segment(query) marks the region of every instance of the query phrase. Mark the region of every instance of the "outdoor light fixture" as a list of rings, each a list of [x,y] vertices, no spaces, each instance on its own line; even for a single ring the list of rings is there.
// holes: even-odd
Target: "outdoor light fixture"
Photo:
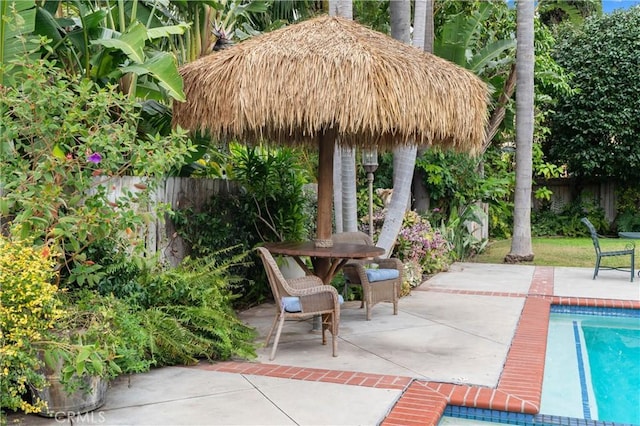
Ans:
[[[374,173],[378,167],[378,155],[376,147],[371,147],[361,149],[362,159],[362,164],[367,174],[369,194],[369,235],[373,240],[373,187]]]

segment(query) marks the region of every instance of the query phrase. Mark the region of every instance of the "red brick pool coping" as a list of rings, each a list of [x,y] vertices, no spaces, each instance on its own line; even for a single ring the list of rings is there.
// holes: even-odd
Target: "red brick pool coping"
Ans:
[[[452,405],[531,414],[539,413],[545,358],[548,322],[551,304],[594,307],[640,309],[640,301],[560,297],[553,296],[554,282],[554,267],[535,267],[528,294],[463,290],[429,289],[425,291],[443,292],[459,294],[487,295],[526,298],[498,385],[494,388],[417,380],[411,377],[297,367],[291,366],[232,361],[213,364],[200,364],[197,368],[216,371],[351,385],[378,388],[402,390],[402,395],[381,423],[384,426],[437,425],[447,405]]]

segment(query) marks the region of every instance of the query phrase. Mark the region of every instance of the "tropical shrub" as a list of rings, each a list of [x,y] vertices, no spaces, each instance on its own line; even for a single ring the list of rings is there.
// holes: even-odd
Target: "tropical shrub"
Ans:
[[[77,345],[93,345],[93,360],[101,363],[99,374],[109,378],[119,375],[146,371],[152,366],[160,366],[196,363],[199,359],[222,360],[235,356],[249,358],[256,356],[253,341],[256,333],[240,321],[232,308],[234,296],[232,290],[244,279],[229,272],[233,266],[243,263],[246,253],[232,255],[228,249],[196,259],[187,257],[174,269],[156,262],[144,263],[139,269],[135,284],[126,296],[116,297],[112,294],[100,294],[94,290],[81,289],[64,296],[68,314],[55,326],[63,345],[52,345],[52,352],[65,360],[67,366],[76,366],[80,351],[76,350]],[[73,385],[73,371],[65,368],[66,378]],[[87,365],[87,369],[97,370],[94,366]]]
[[[614,223],[618,231],[635,232],[640,231],[640,189],[636,186],[628,186],[630,187],[620,189],[618,192],[617,203],[617,215]]]
[[[0,197],[0,212],[10,234],[29,237],[46,244],[61,255],[59,261],[63,285],[95,287],[104,274],[100,259],[88,257],[88,248],[97,242],[106,241],[134,257],[144,249],[138,239],[150,213],[145,213],[143,207],[161,177],[180,166],[192,148],[183,133],[176,131],[167,136],[139,133],[139,106],[111,86],[101,87],[90,81],[74,75],[66,75],[52,63],[44,61],[24,61],[13,77],[17,83],[14,87],[0,86],[0,148],[3,164],[3,175],[12,177],[3,181],[3,191]],[[115,200],[111,194],[114,177],[133,174],[141,181],[123,190],[123,194]]]
[[[40,411],[44,406],[43,402],[28,403],[24,397],[28,392],[28,386],[43,387],[46,383],[44,377],[40,372],[41,362],[37,354],[36,343],[47,338],[56,323],[64,313],[56,296],[58,289],[56,285],[55,257],[48,247],[34,247],[28,241],[12,241],[0,235],[0,408],[4,410],[21,410],[27,413]],[[4,414],[0,411],[0,417]]]
[[[432,208],[428,215],[431,222],[443,230],[444,234],[449,234],[447,238],[457,239],[455,246],[458,261],[476,253],[482,242],[477,242],[469,229],[472,222],[481,223],[483,214],[475,206],[479,203],[488,203],[490,215],[490,231],[494,230],[498,233],[509,233],[510,225],[509,221],[514,183],[514,175],[510,156],[492,148],[486,153],[487,162],[481,164],[479,158],[472,157],[467,154],[435,150],[428,150],[415,163],[424,173],[426,186],[429,192]],[[449,232],[444,232],[447,227]]]
[[[215,166],[216,170],[222,169],[227,170],[227,176],[232,175],[240,190],[225,195],[219,194],[214,196],[198,211],[188,208],[176,211],[173,218],[179,233],[190,246],[192,257],[204,257],[223,250],[226,257],[230,254],[237,255],[251,250],[258,244],[265,241],[296,240],[305,240],[315,233],[315,206],[308,185],[311,179],[307,169],[303,167],[302,152],[291,148],[269,149],[233,144],[228,158],[219,164],[227,164],[223,167]],[[232,290],[242,298],[234,298],[236,304],[249,305],[263,301],[270,293],[263,267],[257,256],[253,255],[254,261],[232,266],[231,272],[248,278]],[[209,163],[207,167],[214,167]]]
[[[262,241],[281,241],[286,240],[301,241],[309,238],[312,231],[309,227],[309,223],[314,223],[309,217],[310,210],[309,206],[310,200],[305,194],[304,186],[312,180],[302,164],[300,153],[291,148],[267,149],[260,147],[249,147],[241,145],[233,145],[231,149],[234,165],[234,172],[236,179],[243,187],[255,206],[252,216],[257,231]]]
[[[471,204],[452,210],[446,223],[444,221],[440,227],[441,233],[451,245],[451,261],[460,261],[472,257],[482,252],[489,240],[474,235],[473,226],[477,228],[483,223],[484,211],[476,204]]]
[[[640,7],[635,6],[626,10],[588,18],[582,27],[573,29],[569,27],[559,34],[554,55],[557,61],[571,76],[571,84],[577,91],[560,96],[553,114],[548,115],[550,132],[544,146],[545,152],[550,160],[558,164],[566,164],[570,175],[602,179],[615,178],[631,183],[640,181],[640,122],[637,118],[637,112],[640,108],[640,79],[628,77],[638,75],[638,64],[640,60]]]
[[[157,365],[194,364],[199,358],[216,359],[227,359],[233,356],[250,358],[255,357],[255,349],[252,343],[256,332],[240,321],[232,308],[233,300],[238,297],[231,291],[245,279],[229,272],[233,266],[242,263],[247,256],[246,252],[235,255],[231,254],[233,247],[198,258],[186,257],[177,268],[157,268],[144,274],[140,284],[143,290],[142,305],[142,320],[145,328],[149,334],[150,342],[148,349]]]
[[[584,193],[582,196],[573,202],[563,206],[559,209],[553,209],[551,205],[546,204],[537,211],[532,212],[532,236],[557,236],[576,237],[588,235],[588,230],[580,219],[586,216],[603,235],[610,232],[610,226],[605,216],[604,210],[597,204],[592,194]]]

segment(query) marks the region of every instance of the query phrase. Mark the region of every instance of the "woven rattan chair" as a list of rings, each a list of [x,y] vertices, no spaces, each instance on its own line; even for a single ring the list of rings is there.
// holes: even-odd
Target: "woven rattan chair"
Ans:
[[[263,262],[277,308],[277,313],[264,345],[268,346],[275,329],[277,331],[270,356],[270,360],[274,360],[277,347],[285,319],[299,319],[317,316],[322,316],[322,344],[326,346],[326,329],[332,333],[333,357],[337,356],[337,339],[340,316],[340,306],[338,293],[336,289],[329,285],[324,285],[320,278],[312,275],[291,279],[285,279],[270,251],[261,246],[257,250]]]
[[[346,279],[345,287],[354,285],[362,287],[362,301],[365,309],[366,319],[371,321],[371,310],[379,302],[391,302],[393,306],[393,314],[398,315],[398,301],[401,289],[403,276],[403,263],[397,258],[376,258],[368,260],[351,260],[342,268]],[[348,243],[373,245],[373,241],[365,232],[345,232],[332,235],[333,243]],[[397,276],[385,279],[372,280],[374,274],[384,278],[387,272],[397,271]],[[372,263],[380,269],[372,271]]]
[[[592,223],[585,217],[580,221],[587,226],[589,230],[595,250],[596,256],[596,261],[594,270],[593,279],[595,280],[600,269],[611,269],[630,272],[631,283],[634,279],[635,244],[631,243],[626,245],[625,249],[612,251],[602,251],[600,247],[599,240],[600,237]],[[630,268],[622,267],[601,267],[601,259],[604,257],[626,257],[629,256],[630,262]]]

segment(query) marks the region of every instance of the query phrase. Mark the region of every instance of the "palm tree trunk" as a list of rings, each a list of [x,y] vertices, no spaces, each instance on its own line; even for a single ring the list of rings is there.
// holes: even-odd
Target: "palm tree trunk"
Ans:
[[[382,229],[376,245],[385,249],[387,257],[391,255],[398,234],[402,226],[405,214],[410,207],[411,185],[415,163],[417,147],[415,145],[394,149],[394,181],[392,197],[387,211]]]
[[[510,253],[505,256],[505,261],[511,263],[533,260],[533,255],[531,239],[531,197],[532,175],[532,156],[534,112],[534,1],[518,1],[517,6],[517,43],[516,66],[516,181],[514,204],[514,226],[512,243]]]
[[[394,165],[393,192],[382,230],[376,245],[386,250],[386,257],[390,256],[403,221],[411,197],[411,184],[415,167],[416,151],[416,145],[405,146],[394,149]],[[411,6],[409,0],[391,0],[390,5],[391,37],[409,44],[410,42],[410,28]]]
[[[343,219],[342,196],[342,159],[339,148],[337,146],[334,154],[333,177],[333,197],[335,232],[344,232],[343,227]]]
[[[433,0],[415,0],[414,24],[413,45],[429,53],[433,53],[434,34],[433,11]],[[420,169],[415,169],[412,183],[413,203],[414,209],[420,212],[425,212],[429,210],[429,193],[426,186],[424,172]],[[421,157],[427,149],[426,147],[419,147],[417,151],[417,158]]]
[[[356,172],[356,148],[341,148],[341,177],[342,199],[341,205],[342,211],[342,228],[343,232],[353,232],[358,230],[357,209]]]
[[[336,232],[352,232],[358,230],[357,212],[356,179],[356,152],[355,148],[342,148],[336,147],[336,151],[334,157],[334,213]],[[353,20],[352,0],[335,0],[330,2],[329,9],[331,15],[335,15]]]

